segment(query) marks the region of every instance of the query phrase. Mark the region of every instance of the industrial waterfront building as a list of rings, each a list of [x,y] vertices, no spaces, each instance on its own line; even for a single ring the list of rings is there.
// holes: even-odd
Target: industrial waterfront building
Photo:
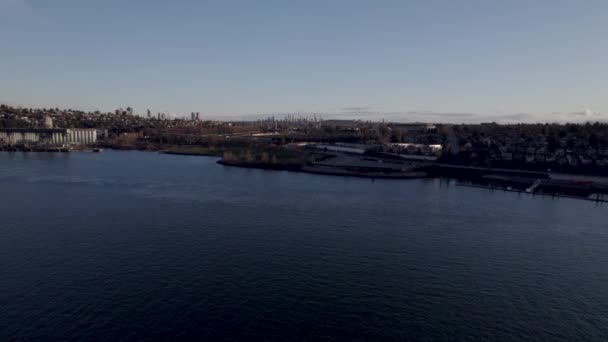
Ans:
[[[0,145],[36,144],[43,145],[52,145],[59,146],[68,144],[75,145],[91,145],[96,143],[97,139],[97,129],[82,129],[78,128],[74,129],[50,128],[6,128],[0,130]]]

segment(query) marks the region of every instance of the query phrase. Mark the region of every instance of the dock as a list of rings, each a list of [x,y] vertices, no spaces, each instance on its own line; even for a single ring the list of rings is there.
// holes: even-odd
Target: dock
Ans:
[[[556,198],[566,198],[582,200],[586,200],[596,202],[608,203],[608,195],[601,193],[594,193],[588,196],[577,196],[569,195],[558,193],[550,193],[540,192],[528,191],[529,187],[525,190],[517,189],[509,187],[503,187],[488,185],[473,184],[471,183],[458,182],[455,186],[461,186],[475,188],[485,189],[508,192],[521,193],[534,196],[538,195],[541,196],[546,196]]]

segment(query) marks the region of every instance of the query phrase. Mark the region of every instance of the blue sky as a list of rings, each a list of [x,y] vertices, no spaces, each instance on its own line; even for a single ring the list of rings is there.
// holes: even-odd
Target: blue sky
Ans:
[[[244,118],[271,113],[321,113],[325,117],[385,119],[403,121],[567,121],[606,120],[608,116],[608,1],[602,0],[405,1],[311,0],[204,1],[200,0],[0,0],[0,102],[28,106],[52,106],[107,110],[130,105],[142,113],[149,107],[153,112],[168,111],[183,115],[195,110],[211,118]]]

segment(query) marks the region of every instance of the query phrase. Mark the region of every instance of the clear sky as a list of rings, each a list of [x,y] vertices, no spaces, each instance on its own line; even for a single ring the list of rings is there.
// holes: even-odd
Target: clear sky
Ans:
[[[322,113],[323,117],[360,117],[378,119],[466,122],[483,120],[512,121],[554,121],[607,120],[608,107],[608,1],[604,0],[442,0],[392,0],[214,0],[0,0],[0,102],[26,106],[52,106],[107,110],[131,105],[139,114],[150,108],[153,112],[168,111],[182,115],[199,110],[204,116],[240,118],[269,113]]]

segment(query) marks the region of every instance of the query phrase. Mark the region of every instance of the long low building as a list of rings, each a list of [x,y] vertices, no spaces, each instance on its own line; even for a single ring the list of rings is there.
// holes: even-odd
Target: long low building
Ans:
[[[0,144],[33,144],[56,145],[72,144],[77,145],[86,145],[95,144],[97,140],[97,129],[82,129],[78,128],[74,129],[48,128],[6,128],[0,130]]]

